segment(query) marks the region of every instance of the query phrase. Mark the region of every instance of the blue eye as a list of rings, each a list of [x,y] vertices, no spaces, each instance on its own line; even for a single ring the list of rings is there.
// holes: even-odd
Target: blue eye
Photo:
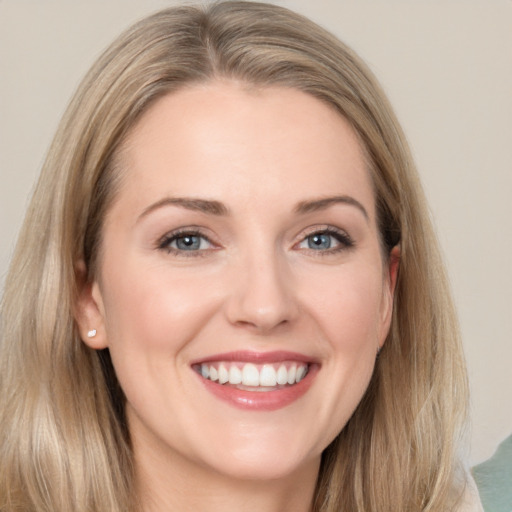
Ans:
[[[350,237],[345,233],[332,228],[330,229],[326,229],[312,233],[305,237],[298,246],[298,248],[321,252],[335,252],[352,247],[354,244]]]
[[[309,249],[317,250],[321,250],[330,249],[334,243],[332,235],[324,233],[316,234],[311,235],[306,238]]]
[[[174,243],[177,249],[186,251],[199,250],[201,247],[202,238],[196,235],[183,235],[177,238],[170,244]]]
[[[209,239],[199,233],[189,232],[182,232],[167,235],[160,241],[159,248],[167,250],[169,252],[179,253],[188,252],[199,252],[211,248],[212,244]]]

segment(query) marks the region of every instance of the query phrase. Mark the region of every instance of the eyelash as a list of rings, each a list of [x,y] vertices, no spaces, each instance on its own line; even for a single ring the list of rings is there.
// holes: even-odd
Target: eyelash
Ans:
[[[317,256],[326,256],[334,254],[353,248],[355,244],[353,240],[346,232],[328,225],[327,227],[308,232],[301,235],[301,240],[297,245],[305,243],[312,237],[322,235],[326,235],[335,239],[338,245],[334,247],[330,247],[323,250],[310,248],[303,248]]]
[[[187,237],[196,237],[200,239],[200,243],[205,240],[213,249],[216,245],[206,235],[197,229],[186,228],[166,234],[158,241],[157,245],[158,249],[180,257],[200,257],[206,255],[208,249],[200,249],[202,248],[188,250],[171,247],[172,243]],[[325,256],[335,254],[350,249],[355,245],[353,240],[346,232],[330,226],[301,234],[301,240],[293,247],[297,247],[306,242],[312,237],[316,236],[325,235],[334,238],[337,243],[336,247],[330,247],[323,250],[309,247],[304,249],[316,256]]]
[[[195,229],[182,229],[165,235],[158,241],[158,249],[163,250],[171,254],[182,257],[196,257],[205,255],[205,249],[189,250],[189,251],[182,249],[171,247],[172,243],[187,237],[196,237],[201,239],[201,241],[206,241],[210,246],[214,247],[213,242],[199,230]]]

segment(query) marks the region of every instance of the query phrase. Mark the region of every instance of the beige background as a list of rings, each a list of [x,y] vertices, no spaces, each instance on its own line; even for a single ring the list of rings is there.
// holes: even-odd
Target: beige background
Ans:
[[[446,257],[463,330],[472,387],[473,423],[471,462],[476,463],[490,456],[499,442],[512,432],[512,133],[512,0],[387,0],[290,0],[277,2],[308,15],[354,47],[370,65],[384,85],[408,134],[428,195]],[[3,282],[9,258],[32,187],[61,114],[78,81],[100,51],[129,23],[149,12],[173,3],[165,0],[0,0],[0,287]]]

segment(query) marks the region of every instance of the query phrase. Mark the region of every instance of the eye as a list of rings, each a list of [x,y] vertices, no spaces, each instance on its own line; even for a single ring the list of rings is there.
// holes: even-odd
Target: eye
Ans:
[[[333,236],[325,233],[316,233],[318,234],[311,235],[306,238],[307,245],[309,249],[320,250],[329,249],[336,244],[336,240],[334,240]]]
[[[319,230],[308,235],[298,244],[298,248],[321,252],[335,252],[352,247],[354,244],[348,234],[333,228]]]
[[[158,245],[158,249],[163,249],[173,253],[200,252],[212,248],[213,246],[212,242],[205,236],[199,232],[191,231],[181,231],[179,232],[171,233],[164,236],[160,241]]]

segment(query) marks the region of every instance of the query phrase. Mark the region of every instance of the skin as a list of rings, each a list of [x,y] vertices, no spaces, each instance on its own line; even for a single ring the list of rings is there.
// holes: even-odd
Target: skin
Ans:
[[[309,511],[322,452],[348,421],[369,383],[378,347],[383,344],[389,328],[398,254],[383,258],[377,227],[373,189],[358,140],[347,122],[330,107],[303,92],[282,88],[251,89],[228,81],[190,87],[160,99],[141,118],[126,141],[122,152],[123,184],[105,219],[99,276],[81,289],[78,320],[83,338],[92,349],[109,348],[118,378],[127,398],[126,411],[134,447],[138,486],[147,510],[228,510]],[[270,411],[243,410],[216,398],[205,387],[190,364],[215,354],[241,350],[263,353],[278,350],[298,352],[315,361],[318,369],[306,393],[290,405]],[[189,198],[219,201],[229,212],[220,215],[166,202],[170,198]],[[201,233],[199,250],[179,251],[175,231],[192,228]],[[350,201],[328,203],[309,211],[297,212],[298,204],[334,196],[349,197]],[[330,248],[311,247],[314,233],[322,235]],[[333,228],[343,235],[339,240],[325,232]],[[94,339],[86,336],[90,328],[98,330]]]

